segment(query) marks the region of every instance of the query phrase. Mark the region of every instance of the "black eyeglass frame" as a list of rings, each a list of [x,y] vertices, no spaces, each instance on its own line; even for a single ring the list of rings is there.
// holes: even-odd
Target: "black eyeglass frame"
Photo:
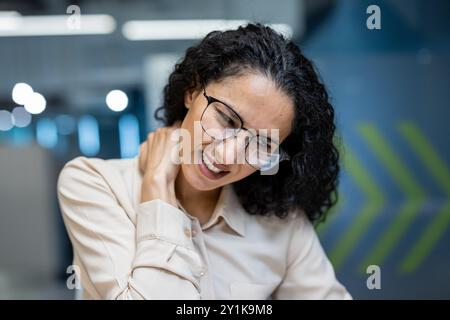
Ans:
[[[240,131],[243,130],[247,131],[251,137],[248,141],[245,146],[245,154],[248,146],[252,138],[258,138],[259,136],[254,134],[247,128],[243,124],[244,122],[239,114],[230,106],[226,103],[215,98],[211,96],[207,95],[205,87],[203,89],[203,94],[207,101],[207,104],[201,115],[200,119],[200,123],[203,131],[210,137],[214,140],[224,141],[231,138],[235,138]],[[203,117],[206,111],[210,105],[215,102],[217,102],[222,104],[226,107],[239,119],[241,126],[235,130],[234,134],[228,137],[221,139],[211,136],[204,127],[203,122]],[[276,143],[278,145],[278,149],[280,154],[280,158],[279,162],[286,160],[290,160],[290,156],[282,149],[280,144]],[[256,169],[260,171],[260,168],[253,166],[255,165],[250,164],[246,156],[245,158],[247,163]]]

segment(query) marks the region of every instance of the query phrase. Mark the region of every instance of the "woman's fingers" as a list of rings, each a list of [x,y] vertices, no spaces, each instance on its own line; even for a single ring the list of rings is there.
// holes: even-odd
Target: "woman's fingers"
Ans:
[[[151,150],[153,138],[154,138],[154,132],[152,132],[147,135],[147,140],[143,142],[140,146],[139,163],[140,172],[145,173],[147,165],[149,150]]]
[[[144,173],[147,159],[147,149],[148,143],[149,142],[145,141],[140,145],[139,162],[139,168],[142,173]]]
[[[168,127],[160,128],[149,134],[147,140],[141,148],[141,160],[145,159],[144,163],[140,163],[143,168],[143,180],[141,200],[146,201],[154,199],[161,199],[172,204],[176,203],[174,187],[174,183],[180,166],[171,159],[171,154],[177,146],[177,141],[171,137],[177,127]]]
[[[179,129],[181,125],[181,120],[168,127],[157,128],[155,131],[148,134],[146,141],[142,143],[140,147],[139,164],[140,171],[144,174],[147,172],[150,174],[155,174],[160,175],[159,169],[163,168],[167,171],[166,174],[172,178],[177,172],[176,168],[172,167],[180,163],[176,159],[172,159],[174,154],[179,156],[179,151],[180,147],[177,129]]]

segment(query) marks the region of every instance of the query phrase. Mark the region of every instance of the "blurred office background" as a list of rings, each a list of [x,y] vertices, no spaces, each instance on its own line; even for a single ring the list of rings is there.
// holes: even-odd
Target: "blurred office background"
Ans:
[[[129,158],[137,154],[139,144],[158,124],[153,119],[154,109],[160,105],[162,88],[175,62],[196,39],[199,30],[228,26],[248,20],[272,24],[281,31],[291,35],[315,63],[328,88],[336,110],[338,129],[342,139],[342,171],[339,203],[318,231],[324,247],[335,267],[338,276],[355,298],[377,299],[388,298],[450,298],[450,149],[448,144],[450,109],[450,2],[417,0],[284,0],[218,1],[196,0],[110,1],[0,0],[0,299],[72,299],[76,293],[65,285],[70,274],[71,250],[62,222],[55,193],[57,175],[65,162],[79,155],[104,158]],[[381,269],[381,290],[369,290],[366,285],[368,265],[378,265]],[[366,25],[368,5],[378,5],[381,13],[381,29],[369,30]],[[76,9],[81,9],[81,29],[77,28]],[[183,26],[176,24],[190,19],[198,20]]]

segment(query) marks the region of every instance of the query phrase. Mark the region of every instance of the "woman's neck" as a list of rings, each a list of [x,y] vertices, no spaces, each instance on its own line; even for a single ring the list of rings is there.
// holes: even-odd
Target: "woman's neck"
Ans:
[[[220,194],[221,188],[218,188],[213,190],[203,191],[194,189],[187,181],[184,176],[181,169],[180,170],[175,181],[175,188],[176,196],[179,201],[185,210],[191,215],[197,218],[202,225],[207,222],[210,218],[214,210],[218,200]]]

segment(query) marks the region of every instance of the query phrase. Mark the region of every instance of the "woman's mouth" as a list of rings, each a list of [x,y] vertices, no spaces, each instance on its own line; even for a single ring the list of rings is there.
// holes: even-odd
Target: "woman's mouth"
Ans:
[[[207,177],[214,180],[219,179],[226,175],[230,172],[220,168],[221,166],[217,164],[214,164],[212,160],[203,152],[202,153],[201,162],[199,165],[200,171]]]

